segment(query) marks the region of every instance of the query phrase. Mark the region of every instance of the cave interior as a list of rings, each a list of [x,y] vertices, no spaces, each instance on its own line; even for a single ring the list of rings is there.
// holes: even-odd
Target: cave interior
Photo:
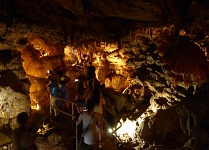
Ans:
[[[22,112],[27,112],[30,116],[30,123],[39,129],[37,133],[39,137],[36,143],[40,150],[55,147],[60,150],[73,149],[75,141],[70,139],[73,128],[69,127],[67,131],[56,127],[55,123],[51,123],[49,114],[50,102],[46,79],[47,71],[65,67],[65,74],[68,79],[71,101],[76,102],[77,94],[76,87],[79,76],[84,65],[91,61],[96,68],[96,79],[100,84],[105,86],[104,98],[108,112],[106,118],[115,127],[109,138],[113,139],[114,149],[169,150],[209,150],[209,82],[208,78],[209,22],[209,0],[102,0],[9,0],[0,0],[0,6],[0,137],[0,148],[8,149],[12,142],[10,138],[13,130],[17,128],[17,115]],[[69,120],[55,118],[56,122],[68,126]]]

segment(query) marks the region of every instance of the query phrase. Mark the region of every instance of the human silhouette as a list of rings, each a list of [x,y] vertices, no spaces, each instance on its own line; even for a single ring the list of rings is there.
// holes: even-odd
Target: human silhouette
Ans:
[[[105,105],[105,101],[103,97],[102,96],[102,92],[101,87],[99,83],[95,84],[95,89],[94,87],[92,99],[93,100],[95,105],[94,108],[94,112],[98,115],[99,119],[99,124],[101,125],[98,131],[99,133],[99,138],[100,144],[99,142],[99,147],[102,147],[103,145],[102,141],[103,129],[103,121],[104,117],[103,114],[104,116],[103,112],[104,112],[103,108]],[[103,88],[103,85],[102,86]]]
[[[79,116],[77,121],[77,125],[83,123],[83,130],[82,135],[84,139],[82,144],[81,146],[81,150],[93,150],[98,148],[98,146],[97,144],[99,140],[98,139],[98,135],[97,128],[100,128],[99,119],[96,113],[95,114],[93,109],[94,107],[94,102],[91,100],[89,100],[87,104],[87,111],[85,111],[81,112]]]
[[[25,112],[21,112],[17,117],[17,122],[19,125],[19,127],[14,130],[13,140],[14,144],[14,149],[17,150],[37,150],[37,146],[35,144],[36,130],[28,125],[28,120],[29,118],[27,113]]]
[[[67,80],[69,80],[64,78],[63,80],[61,77],[60,85],[61,83],[60,94],[61,98],[65,100],[66,100],[66,106],[68,110],[69,108],[70,94],[69,95],[70,90],[69,92],[69,87],[67,85]]]
[[[95,66],[92,65],[92,62],[89,62],[89,66],[87,68],[87,77],[89,81],[89,84],[92,90],[94,87],[94,80],[96,76],[95,71],[96,70]]]

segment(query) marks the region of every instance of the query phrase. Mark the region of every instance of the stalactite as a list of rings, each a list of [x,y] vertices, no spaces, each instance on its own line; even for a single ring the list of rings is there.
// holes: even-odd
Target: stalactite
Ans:
[[[153,28],[151,27],[149,31],[150,36],[150,40],[152,40],[153,34]]]
[[[136,39],[136,35],[134,31],[131,31],[131,38],[134,42]]]
[[[187,129],[189,136],[192,134],[192,128],[191,119],[192,119],[189,115],[187,118]]]
[[[122,38],[118,37],[120,38],[117,38],[118,49],[121,49],[122,47]]]
[[[180,112],[178,112],[178,114],[180,122],[180,126],[181,128],[185,135],[186,132],[187,134],[187,130],[186,123],[187,119],[186,115]]]
[[[175,26],[173,25],[171,25],[169,29],[169,35],[171,35],[175,30]]]
[[[147,36],[149,33],[149,28],[148,26],[145,30],[145,35]]]

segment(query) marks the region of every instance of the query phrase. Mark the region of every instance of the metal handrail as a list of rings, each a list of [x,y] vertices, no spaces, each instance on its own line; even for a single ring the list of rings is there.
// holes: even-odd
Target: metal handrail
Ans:
[[[73,118],[71,119],[73,120],[77,117],[74,116],[74,112],[73,105],[77,106],[77,104],[75,103],[61,98],[55,97],[58,101],[59,100],[69,103],[71,103],[72,107],[72,115],[68,113],[56,108],[56,107],[50,105],[50,107],[54,108],[60,112],[65,114]],[[78,137],[77,132],[77,124],[76,127],[76,135],[72,137],[71,138],[71,139],[76,138],[76,145],[76,149],[78,149],[78,145],[77,144],[78,144],[78,140],[77,135]],[[116,133],[118,129],[122,126],[122,124],[119,120],[120,126],[116,128],[112,131],[112,134],[117,135],[114,133]],[[104,121],[107,126],[110,127],[110,124],[105,120],[107,119],[103,118]],[[115,150],[117,146],[116,145],[116,141],[114,142],[115,146]],[[107,108],[106,110],[108,111],[112,114]],[[72,125],[73,127],[73,123],[72,121]]]
[[[74,118],[77,118],[74,116],[74,106],[77,106],[77,104],[68,100],[66,100],[58,97],[54,97],[56,100],[60,100],[66,102],[66,103],[70,103],[72,107],[72,112],[71,112],[72,114],[69,114],[70,113],[65,112],[57,108],[56,107],[51,105],[51,103],[50,103],[50,107],[57,110],[58,111],[62,113],[63,113],[69,116],[72,117],[72,120],[74,120]],[[53,96],[52,96],[53,97]]]
[[[51,106],[51,102],[50,104],[50,107],[57,110],[58,111],[71,117],[73,118],[71,119],[74,120],[76,117],[74,115],[74,106],[78,107],[77,106],[77,104],[68,100],[63,99],[58,97],[53,97],[57,100],[63,101],[72,105],[72,113],[70,114],[60,109],[56,108],[56,106]],[[76,126],[76,135],[71,138],[71,139],[76,138],[76,149],[78,149],[78,144],[77,146],[78,142],[77,128],[77,124]],[[80,67],[80,69],[78,68],[75,69],[78,70],[78,74],[79,73],[84,71],[82,70],[84,67],[80,65],[76,65],[76,67]],[[113,134],[115,134],[119,128],[120,128],[122,124],[118,127],[117,128],[116,127],[112,133]],[[103,119],[104,121],[107,126],[110,127],[110,125],[105,119],[104,117]],[[94,80],[94,78],[90,79],[88,81]],[[112,114],[108,109],[106,110]],[[116,147],[116,140],[115,142],[115,149]],[[73,121],[72,120],[72,127],[73,127]]]
[[[83,70],[84,66],[80,65],[73,65],[76,66],[76,70],[78,70],[78,73],[83,72]],[[79,67],[81,68],[78,68]],[[70,70],[70,69],[69,68],[69,70]]]
[[[72,105],[72,112],[71,113],[73,114],[70,114],[57,108],[55,107],[57,106],[52,106],[50,102],[50,110],[52,108],[57,110],[55,111],[58,111],[71,117],[72,117],[72,130],[73,128],[73,121],[76,117],[74,115],[74,107],[73,106],[76,106],[77,108],[77,104],[68,100],[63,99],[58,97],[53,97],[57,100],[60,100],[66,102],[66,103],[70,103]],[[77,148],[77,125],[76,128],[76,135],[72,137],[71,138],[71,139],[76,138],[76,150]]]
[[[112,131],[112,135],[113,134],[118,137],[116,134],[117,130],[122,126],[122,124],[119,120],[120,126],[116,128],[116,124],[114,130]],[[109,126],[111,125],[107,122],[105,118],[103,118],[103,119],[107,126]],[[108,111],[110,110],[106,108],[106,109],[110,114],[114,116],[112,113],[113,112]],[[114,145],[115,143],[115,149],[117,149],[116,140],[115,141]]]
[[[77,105],[77,104],[71,101],[57,97],[55,97],[56,99],[67,102],[72,104]]]

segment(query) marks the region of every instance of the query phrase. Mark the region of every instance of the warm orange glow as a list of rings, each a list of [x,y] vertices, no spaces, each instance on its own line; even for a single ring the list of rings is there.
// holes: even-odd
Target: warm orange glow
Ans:
[[[49,55],[51,53],[47,52],[49,53],[40,54],[42,55],[39,57],[45,57]]]
[[[40,134],[45,135],[47,132],[48,131],[52,129],[54,129],[54,127],[50,128],[49,129],[49,124],[45,124],[43,123],[42,127],[38,129],[37,133]]]
[[[130,137],[133,141],[134,140],[134,136],[136,128],[137,121],[139,125],[140,124],[141,124],[142,120],[143,121],[140,117],[136,120],[132,121],[128,119],[127,118],[124,122],[121,118],[120,123],[121,121],[122,125],[116,132],[117,136],[123,141],[127,141]],[[120,124],[118,124],[117,126],[118,128]],[[127,136],[124,136],[125,135]]]
[[[64,59],[66,61],[71,61],[75,62],[78,58],[76,57],[78,57],[78,53],[76,48],[70,46],[66,46],[64,49],[64,56],[65,54]]]
[[[30,42],[30,43],[34,46],[32,47],[40,52],[40,58],[43,57],[45,57],[49,55],[50,54],[50,50],[48,46],[46,45],[44,40],[39,38],[38,38],[34,39],[34,40]]]
[[[32,106],[31,105],[31,109],[38,110],[40,109],[40,107],[36,100],[34,98],[33,101],[37,104]]]

